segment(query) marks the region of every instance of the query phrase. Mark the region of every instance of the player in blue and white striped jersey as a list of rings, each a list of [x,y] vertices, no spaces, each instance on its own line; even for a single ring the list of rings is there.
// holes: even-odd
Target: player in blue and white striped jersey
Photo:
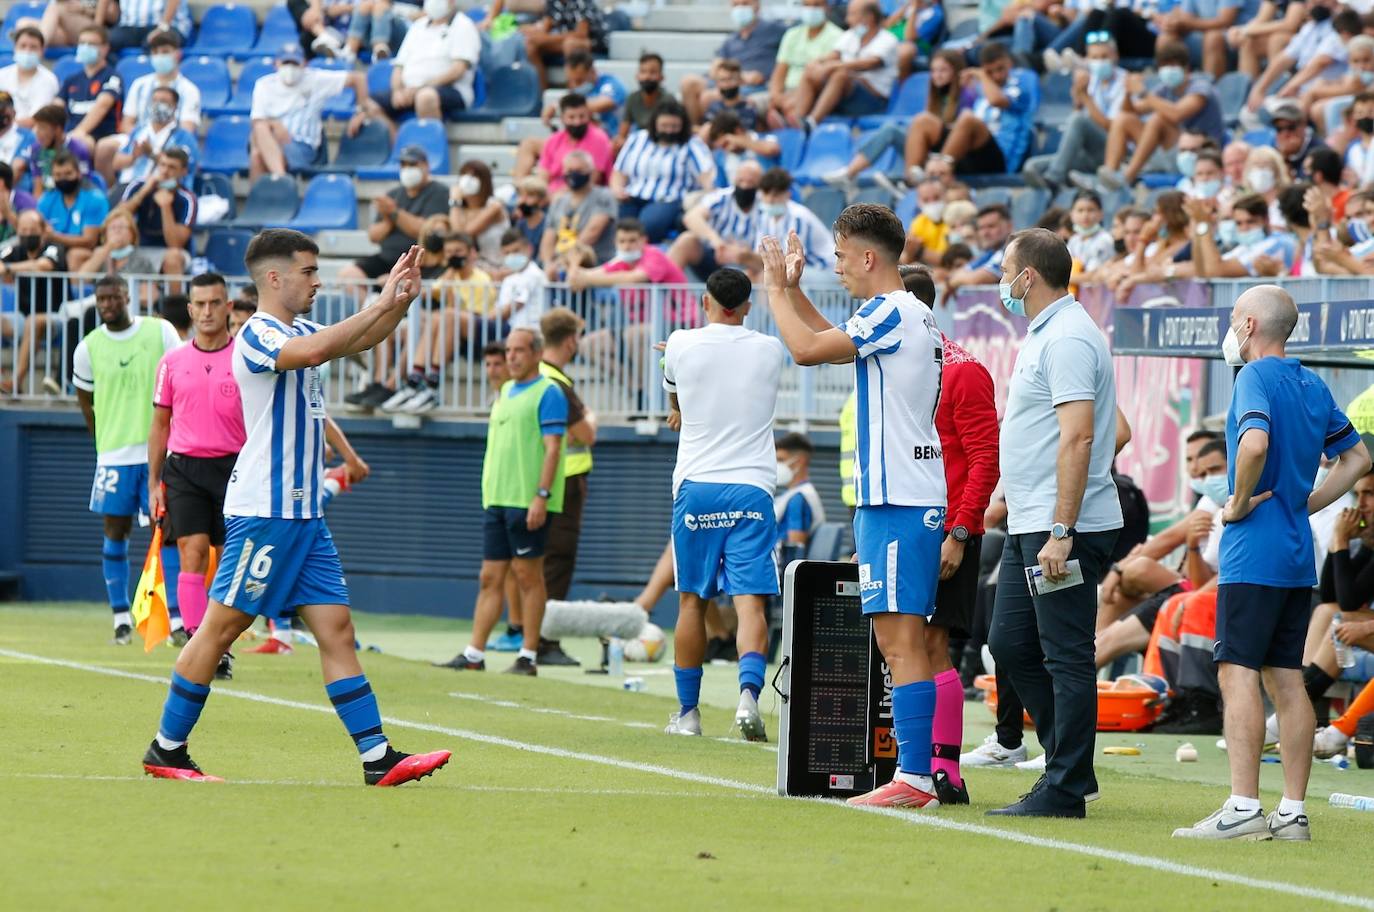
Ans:
[[[219,658],[259,615],[277,619],[294,608],[318,640],[326,692],[361,754],[366,785],[394,786],[427,775],[448,762],[449,751],[411,756],[393,750],[384,736],[377,702],[358,662],[347,590],[338,554],[322,517],[323,445],[326,417],[318,367],[331,360],[367,351],[387,338],[399,324],[420,288],[420,247],[412,247],[398,259],[374,304],[329,328],[304,320],[320,287],[317,244],[306,235],[290,229],[269,229],[258,234],[248,246],[244,262],[259,293],[259,309],[235,336],[232,362],[242,402],[247,439],[234,465],[225,499],[226,536],[205,619],[177,660],[158,733],[144,757],[144,771],[158,778],[207,779],[188,754],[187,741],[206,701]]]
[[[650,243],[657,243],[663,240],[675,226],[681,215],[683,200],[688,192],[714,187],[715,165],[710,150],[701,139],[693,135],[685,109],[676,100],[662,101],[655,109],[650,130],[633,132],[617,156],[609,185],[619,204],[619,218],[636,218],[644,224]]]
[[[773,168],[765,173],[760,184],[760,210],[757,245],[770,236],[781,243],[792,234],[797,234],[804,252],[807,267],[817,271],[829,273],[835,270],[836,261],[832,233],[811,210],[791,198],[792,178],[784,168]]]
[[[760,209],[757,197],[759,184],[763,174],[762,168],[755,162],[745,162],[738,168],[735,186],[715,190],[703,197],[699,203],[684,215],[683,222],[687,230],[678,237],[668,251],[669,258],[682,268],[692,267],[700,278],[708,276],[723,266],[737,266],[750,260],[757,235]]]
[[[765,237],[760,246],[770,309],[781,337],[798,365],[855,362],[857,414],[855,537],[863,612],[872,617],[875,636],[891,673],[893,724],[898,747],[898,771],[894,780],[850,802],[870,806],[938,807],[947,784],[931,777],[931,736],[936,696],[931,667],[924,647],[926,624],[935,608],[946,499],[943,457],[935,421],[942,373],[943,341],[930,309],[906,289],[897,267],[905,245],[905,227],[889,207],[859,203],[846,208],[834,225],[836,273],[847,292],[865,301],[842,328],[829,324],[799,288],[806,257],[798,235],[789,234],[785,256],[777,238]]]

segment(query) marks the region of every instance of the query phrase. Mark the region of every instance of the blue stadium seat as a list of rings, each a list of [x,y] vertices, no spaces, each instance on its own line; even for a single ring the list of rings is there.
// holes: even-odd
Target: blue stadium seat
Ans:
[[[388,58],[383,60],[374,62],[370,65],[367,71],[367,87],[370,96],[389,90],[392,66],[392,59]]]
[[[1012,190],[1007,187],[987,187],[973,194],[973,201],[979,208],[994,204],[1001,204],[1010,207],[1012,198]]]
[[[245,61],[242,65],[233,94],[219,110],[208,112],[213,115],[229,114],[248,115],[251,109],[253,89],[258,79],[275,71],[275,60],[270,57],[257,57]]]
[[[1271,127],[1263,127],[1246,132],[1241,139],[1253,147],[1262,146],[1267,146],[1272,147],[1276,140],[1276,131]]]
[[[870,166],[858,175],[858,184],[864,188],[873,184],[873,175],[877,173],[900,176],[904,170],[904,159],[896,147],[888,146]],[[876,130],[870,130],[865,132],[861,132],[854,144],[855,149],[860,147],[872,137]]]
[[[393,180],[399,176],[399,151],[409,144],[417,143],[426,149],[432,174],[449,174],[448,144],[445,127],[441,121],[429,119],[414,119],[400,125],[394,145],[385,162],[380,165],[357,168],[357,175],[360,179]]]
[[[187,49],[188,53],[196,55],[213,55],[243,58],[252,56],[257,33],[256,17],[250,7],[230,3],[208,8],[200,20],[198,32],[194,41]]]
[[[20,19],[27,18],[41,19],[47,2],[24,2],[20,1],[8,9],[0,26],[0,52],[11,53],[13,49],[13,42],[10,34]]]
[[[1140,182],[1148,189],[1173,189],[1182,179],[1182,175],[1177,173],[1147,172],[1140,176]]]
[[[490,41],[487,31],[482,31],[483,51],[481,57],[481,67],[489,73],[504,69],[515,63],[527,63],[525,40],[518,33],[496,42]]]
[[[195,192],[197,196],[214,195],[225,199],[229,205],[229,210],[224,217],[226,221],[235,218],[237,213],[236,199],[233,188],[231,179],[223,174],[208,173],[203,171],[197,174],[195,182]]]
[[[857,126],[863,129],[872,129],[893,121],[905,123],[918,113],[925,110],[929,93],[929,72],[918,72],[910,75],[890,98],[887,112],[882,115],[863,116],[857,119]]]
[[[1242,107],[1248,95],[1251,86],[1249,77],[1244,73],[1236,71],[1232,71],[1224,74],[1216,83],[1215,87],[1222,107],[1222,111],[1227,123],[1234,123],[1238,118]]]
[[[978,23],[976,17],[971,17],[959,23],[949,30],[948,41],[952,42],[972,38],[978,34]]]
[[[781,146],[781,153],[778,160],[778,165],[790,172],[794,171],[801,161],[805,146],[805,133],[799,129],[786,128],[772,133]]]
[[[298,44],[300,40],[298,29],[286,4],[282,3],[271,6],[264,17],[261,30],[248,56],[275,56],[285,44]]]
[[[1010,189],[1025,186],[1024,178],[1019,174],[960,174],[957,178],[972,189],[983,188],[1006,188]]]
[[[253,230],[230,228],[212,228],[205,246],[204,255],[218,272],[228,276],[238,276],[247,275],[244,259],[246,249],[254,234]]]
[[[1049,206],[1051,199],[1050,191],[1036,188],[1022,188],[1011,193],[1011,209],[1014,229],[1019,230],[1034,226]]]
[[[202,109],[211,111],[224,107],[232,93],[232,84],[226,62],[221,58],[206,55],[183,59],[180,66],[180,72],[200,89]]]
[[[116,72],[120,79],[125,94],[136,79],[153,71],[152,66],[146,53],[137,55],[121,58],[115,66]]]
[[[295,179],[289,176],[276,177],[263,174],[251,187],[238,218],[227,224],[231,227],[256,228],[269,225],[283,225],[291,222],[299,206],[300,198]]]
[[[908,226],[914,221],[919,209],[919,204],[917,191],[913,189],[903,196],[894,207],[895,212],[904,224]]]
[[[318,172],[338,172],[348,174],[364,169],[384,167],[391,150],[389,130],[381,122],[371,121],[364,124],[355,137],[349,137],[346,133],[340,138],[338,152],[333,161],[327,165],[313,169]]]
[[[823,187],[812,190],[803,203],[825,224],[832,225],[849,202],[844,191],[830,187]]]
[[[48,66],[57,78],[59,85],[63,84],[68,77],[82,70],[83,66],[77,62],[74,55],[67,55],[50,62]]]
[[[499,70],[489,71],[484,74],[487,97],[480,107],[459,113],[455,119],[461,121],[494,121],[509,117],[533,116],[539,113],[542,97],[537,76],[527,63],[517,62]]]
[[[800,184],[820,184],[824,174],[847,165],[852,156],[853,145],[850,126],[846,123],[824,123],[813,131],[808,141],[801,161],[793,176]]]
[[[251,121],[245,116],[229,116],[213,119],[202,141],[200,169],[204,171],[231,174],[249,169],[249,154],[248,147],[251,130]]]
[[[329,230],[353,229],[357,227],[357,194],[351,178],[343,174],[319,174],[308,183],[298,211],[288,224],[283,223],[282,227],[289,227],[308,233]]]
[[[1045,126],[1034,134],[1031,152],[1032,156],[1054,154],[1058,149],[1062,140],[1063,132],[1059,126]]]
[[[1052,72],[1045,75],[1041,82],[1041,98],[1037,119],[1040,123],[1057,126],[1062,126],[1072,114],[1072,74],[1068,73]]]
[[[854,203],[864,203],[875,204],[892,208],[895,201],[891,193],[882,187],[871,186],[857,190],[850,202]]]

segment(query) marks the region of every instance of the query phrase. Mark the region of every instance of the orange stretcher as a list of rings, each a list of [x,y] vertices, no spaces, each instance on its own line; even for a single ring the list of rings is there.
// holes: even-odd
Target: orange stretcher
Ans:
[[[1097,731],[1138,731],[1151,725],[1158,719],[1166,705],[1169,692],[1168,683],[1156,675],[1126,675],[1114,681],[1098,681],[1098,716]],[[984,691],[986,707],[995,715],[998,707],[996,681],[994,675],[981,675],[975,681],[975,686]],[[1034,725],[1027,713],[1024,718],[1026,728]]]

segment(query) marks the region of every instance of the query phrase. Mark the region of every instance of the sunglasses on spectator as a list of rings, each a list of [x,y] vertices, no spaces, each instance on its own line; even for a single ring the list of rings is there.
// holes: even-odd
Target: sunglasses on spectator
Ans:
[[[1108,42],[1112,40],[1111,32],[1105,31],[1096,31],[1087,33],[1085,39],[1085,43],[1089,45]]]

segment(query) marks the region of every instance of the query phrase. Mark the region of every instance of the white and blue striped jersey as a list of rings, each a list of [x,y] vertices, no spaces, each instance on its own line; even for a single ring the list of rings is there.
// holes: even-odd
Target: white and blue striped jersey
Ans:
[[[323,138],[322,112],[327,104],[344,90],[350,75],[348,71],[312,69],[306,68],[298,85],[288,86],[281,79],[279,73],[273,72],[259,79],[253,90],[250,117],[254,121],[264,119],[281,121],[292,140],[318,148]]]
[[[1110,77],[1103,79],[1094,76],[1090,78],[1088,93],[1103,115],[1112,120],[1119,115],[1126,95],[1126,81],[1128,74],[1124,68],[1118,66],[1114,68]]]
[[[764,211],[760,211],[758,235],[755,246],[765,237],[775,237],[785,247],[789,231],[796,231],[805,251],[807,268],[833,272],[836,264],[833,233],[811,210],[793,200],[788,200],[786,215],[774,216]]]
[[[859,507],[886,505],[943,507],[947,504],[943,457],[935,420],[942,377],[943,341],[931,310],[908,291],[900,290],[877,295],[865,302],[842,327],[857,347],[856,376],[857,438],[854,465],[855,490]]]
[[[761,206],[756,202],[750,211],[746,212],[740,208],[734,196],[734,189],[728,187],[713,191],[702,198],[698,205],[706,210],[708,222],[712,229],[729,243],[741,243],[753,247],[756,242]]]
[[[134,118],[137,126],[149,123],[152,92],[158,87],[166,85],[157,73],[148,73],[132,81],[124,102],[123,116]],[[178,93],[179,103],[175,119],[180,125],[190,121],[198,124],[201,119],[201,95],[198,86],[179,72],[170,86]]]
[[[630,135],[615,162],[614,169],[627,177],[627,193],[632,198],[662,202],[679,201],[688,193],[699,188],[699,175],[714,171],[715,164],[710,149],[698,138],[694,136],[684,144],[661,145],[653,141],[648,131],[638,130]]]
[[[156,26],[161,22],[167,5],[167,0],[120,0],[119,6],[120,12],[118,26],[144,28]],[[190,34],[192,23],[190,4],[182,0],[173,14],[170,25],[184,37]]]
[[[325,407],[322,383],[317,368],[277,371],[276,359],[286,342],[321,330],[318,324],[298,318],[289,325],[259,311],[244,324],[234,341],[233,372],[241,394],[246,439],[233,470],[224,503],[225,516],[297,519],[313,519],[323,516],[322,493]]]
[[[1252,244],[1238,246],[1223,255],[1222,259],[1237,261],[1246,269],[1248,275],[1255,276],[1255,261],[1258,257],[1265,256],[1277,259],[1283,264],[1283,275],[1288,273],[1296,253],[1297,242],[1294,235],[1283,232],[1276,232],[1268,235],[1262,240]]]

